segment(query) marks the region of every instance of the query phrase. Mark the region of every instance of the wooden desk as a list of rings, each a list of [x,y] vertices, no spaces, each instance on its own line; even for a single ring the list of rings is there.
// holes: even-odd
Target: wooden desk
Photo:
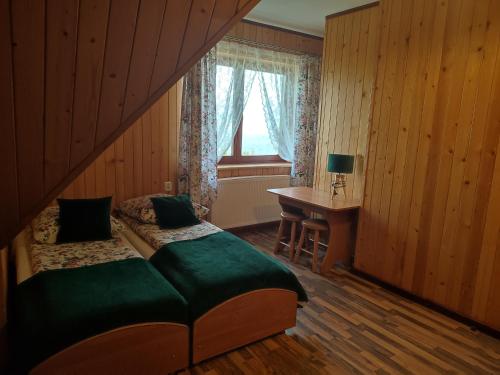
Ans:
[[[335,263],[340,262],[346,265],[350,265],[351,257],[354,246],[354,235],[353,230],[357,217],[360,202],[348,200],[337,197],[333,199],[330,193],[306,187],[289,187],[291,188],[268,189],[268,192],[278,195],[280,205],[284,211],[301,213],[309,216],[313,212],[321,214],[329,224],[329,235],[327,253],[321,265],[321,273],[326,274],[332,267]]]

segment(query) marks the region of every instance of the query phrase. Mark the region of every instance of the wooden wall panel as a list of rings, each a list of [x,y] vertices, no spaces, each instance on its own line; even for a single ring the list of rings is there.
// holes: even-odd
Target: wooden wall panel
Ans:
[[[224,0],[156,0],[146,1],[132,0],[112,1],[81,0],[1,1],[2,40],[1,72],[2,84],[2,139],[8,146],[2,149],[2,177],[8,178],[9,183],[4,184],[0,198],[0,210],[6,219],[0,221],[0,246],[4,245],[42,209],[79,175],[89,175],[83,171],[134,123],[212,47],[237,22],[257,4],[259,0],[228,1]],[[125,196],[127,187],[110,174],[102,180],[107,167],[113,164],[116,147],[112,146],[104,160],[95,164],[95,194],[117,188]],[[153,158],[153,147],[151,135],[146,133],[146,164],[158,165],[158,159]],[[152,170],[146,169],[146,186],[135,186],[136,191],[153,190]],[[127,176],[126,170],[120,170],[119,175]],[[78,184],[74,187],[80,192],[83,185]],[[169,169],[175,163],[170,160]],[[122,153],[121,144],[117,151]]]
[[[45,126],[44,171],[44,193],[50,192],[68,172],[70,161],[71,130],[73,103],[78,21],[78,0],[48,0],[46,12],[45,80],[45,123],[51,126]]]
[[[176,190],[177,180],[177,150],[180,119],[180,101],[176,99],[182,95],[182,79],[163,96],[110,146],[66,188],[60,196],[64,198],[91,198],[107,196],[113,196],[113,205],[133,197],[147,194],[164,192],[164,181],[172,181],[174,194]]]
[[[96,128],[101,85],[102,70],[103,68],[110,0],[93,0],[80,3],[78,33],[78,51],[76,65],[75,90],[74,96],[72,137],[70,151],[70,169],[74,168],[92,151]]]
[[[161,86],[175,71],[177,64],[178,58],[182,45],[184,33],[191,6],[191,0],[171,0],[167,2],[164,19],[161,32],[151,85],[150,94],[156,92]]]
[[[139,0],[127,0],[120,2],[112,2],[109,13],[108,30],[106,40],[106,47],[103,73],[101,83],[100,98],[97,125],[95,139],[91,140],[93,146],[100,143],[109,136],[119,127],[124,103],[127,81],[133,46],[134,38],[139,11]]]
[[[192,0],[191,8],[187,24],[184,35],[183,42],[179,56],[178,65],[185,64],[198,47],[199,40],[206,40],[215,6],[216,0]]]
[[[218,171],[218,178],[225,178],[236,177],[249,176],[272,175],[290,175],[291,171],[291,166],[287,165],[273,164],[268,165],[270,166],[260,165],[234,166],[219,166]]]
[[[355,268],[494,328],[500,329],[500,292],[498,288],[500,264],[500,219],[498,215],[500,204],[499,149],[500,125],[500,3],[495,0],[469,0],[453,1],[415,0],[404,5],[396,0],[383,0],[381,4],[381,32],[374,98],[365,192],[358,230]]]
[[[10,217],[5,214],[0,215],[0,238],[5,236],[16,228],[19,222],[19,209],[17,185],[16,154],[16,140],[13,105],[12,107],[13,99],[12,52],[12,47],[10,41],[10,34],[11,32],[9,15],[10,9],[8,0],[1,0],[0,5],[0,101],[0,143],[0,182],[0,196],[4,197],[6,201],[4,208],[7,212],[13,213]]]
[[[323,39],[315,36],[311,36],[270,26],[263,25],[245,20],[238,23],[227,33],[227,36],[267,45],[320,56],[322,55],[323,45]]]
[[[362,199],[365,174],[368,132],[376,69],[380,24],[380,15],[378,5],[341,16],[329,18],[326,23],[320,104],[314,187],[330,192],[333,176],[327,172],[327,156],[331,152],[355,155],[356,159],[354,174],[347,176],[346,197],[357,199]]]
[[[2,248],[4,249],[0,249],[0,371],[6,370],[8,357],[9,354],[8,345],[9,342],[7,332],[7,313],[8,291],[8,252],[7,248]]]
[[[130,66],[130,70],[127,82],[127,87],[125,101],[123,107],[122,120],[126,119],[147,99],[149,92],[149,87],[153,71],[155,56],[160,35],[161,27],[166,6],[166,0],[157,0],[153,1],[141,2],[139,13],[138,22],[135,33],[134,42],[134,46]]]
[[[41,1],[22,0],[11,3],[12,55],[12,65],[14,84],[14,100],[13,107],[15,115],[15,124],[16,130],[15,139],[4,138],[5,142],[10,142],[16,145],[17,172],[18,176],[17,185],[19,204],[19,212],[12,211],[9,206],[10,198],[1,195],[0,201],[5,216],[14,218],[18,214],[20,220],[34,210],[38,202],[43,198],[44,178],[44,89],[45,59],[44,55],[45,43],[45,3]],[[7,235],[12,232],[7,231]]]

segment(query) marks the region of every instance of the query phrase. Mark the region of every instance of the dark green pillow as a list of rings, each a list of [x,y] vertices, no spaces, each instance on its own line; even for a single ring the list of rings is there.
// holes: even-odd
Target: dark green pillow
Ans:
[[[152,197],[151,199],[157,219],[157,223],[161,229],[176,228],[200,224],[200,220],[196,216],[189,195],[184,194],[182,195],[167,197]]]
[[[111,224],[110,220],[111,204],[112,197],[106,197],[97,199],[58,199],[59,209],[59,224],[60,226],[57,238],[58,243],[108,240],[111,239]]]

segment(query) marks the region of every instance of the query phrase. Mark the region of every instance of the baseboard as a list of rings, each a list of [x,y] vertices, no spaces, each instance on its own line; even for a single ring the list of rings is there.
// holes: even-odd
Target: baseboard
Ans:
[[[233,233],[237,233],[243,231],[254,230],[265,229],[269,228],[276,227],[279,225],[280,221],[278,220],[279,221],[274,221],[249,225],[235,227],[229,228],[225,228],[226,231]]]
[[[348,271],[353,274],[381,287],[395,294],[424,306],[468,326],[472,330],[476,330],[500,340],[500,331],[455,312],[444,307],[434,302],[425,299],[393,285],[383,281],[362,271],[352,268]]]

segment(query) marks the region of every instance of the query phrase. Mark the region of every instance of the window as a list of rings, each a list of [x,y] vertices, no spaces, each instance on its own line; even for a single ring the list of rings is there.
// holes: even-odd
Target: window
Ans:
[[[235,164],[254,163],[277,162],[285,162],[278,156],[278,151],[273,144],[266,123],[266,118],[260,91],[259,79],[256,75],[256,71],[248,69],[244,69],[242,73],[244,82],[241,86],[241,90],[250,90],[246,104],[244,108],[242,118],[237,130],[233,141],[229,148],[221,159],[220,164]],[[221,65],[217,65],[217,74],[224,74],[228,75],[232,74],[233,67]],[[279,79],[280,74],[270,73],[264,73],[265,79]],[[228,90],[228,87],[217,87],[217,90]],[[250,85],[251,80],[253,80],[253,84]]]

